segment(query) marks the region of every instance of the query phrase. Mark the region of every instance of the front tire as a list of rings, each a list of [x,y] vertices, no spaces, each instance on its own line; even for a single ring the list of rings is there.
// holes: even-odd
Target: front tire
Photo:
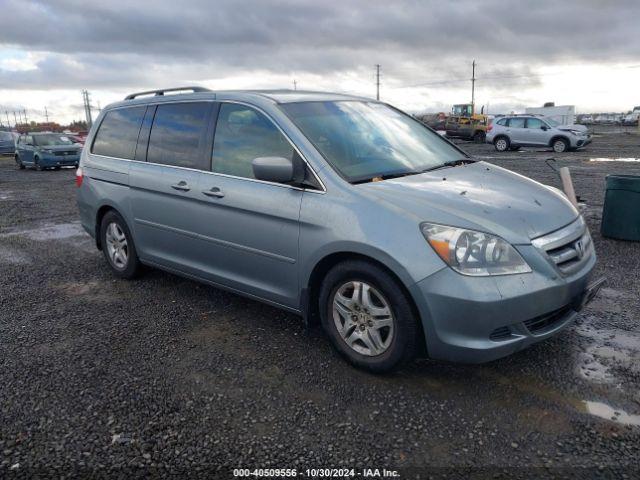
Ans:
[[[374,372],[386,372],[396,369],[416,356],[420,339],[420,329],[410,300],[395,278],[375,264],[359,260],[354,260],[341,263],[332,268],[326,276],[321,289],[319,302],[321,322],[335,348],[353,365]]]
[[[494,140],[494,146],[497,151],[502,152],[507,151],[510,147],[510,142],[508,138],[503,136]]]
[[[25,168],[24,164],[21,161],[18,155],[16,154],[14,158],[17,165],[20,170],[24,170]]]
[[[133,238],[124,219],[116,212],[112,210],[106,213],[102,220],[100,230],[102,250],[106,260],[114,274],[121,278],[129,279],[133,278],[139,274],[141,267],[137,254]]]
[[[39,159],[36,155],[36,157],[34,157],[34,161],[35,169],[38,171],[43,171],[43,168],[41,164],[40,166]]]
[[[552,148],[555,153],[561,153],[565,152],[569,150],[569,143],[566,139],[560,138],[556,139],[552,142]]]

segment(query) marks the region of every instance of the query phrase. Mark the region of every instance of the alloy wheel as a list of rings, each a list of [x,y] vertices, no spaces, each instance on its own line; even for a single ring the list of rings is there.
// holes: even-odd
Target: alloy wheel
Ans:
[[[380,292],[367,283],[359,281],[350,281],[340,286],[334,293],[332,304],[332,314],[335,326],[342,340],[352,349],[358,353],[367,356],[375,356],[383,354],[390,346],[394,336],[394,318],[389,303]]]
[[[508,147],[507,142],[506,140],[501,138],[496,141],[496,146],[499,151],[505,151],[507,148]]]
[[[561,153],[565,151],[566,150],[566,146],[565,142],[561,140],[556,140],[558,141],[554,142],[553,147],[554,152],[559,153]]]
[[[113,265],[118,269],[124,269],[127,267],[129,250],[128,249],[128,244],[125,233],[117,223],[113,222],[107,226],[105,238],[108,255]]]

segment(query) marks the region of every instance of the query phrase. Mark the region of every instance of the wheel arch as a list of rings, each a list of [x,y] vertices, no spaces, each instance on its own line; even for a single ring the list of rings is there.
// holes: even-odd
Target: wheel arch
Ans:
[[[408,276],[408,272],[397,271],[399,267],[393,268],[386,263],[365,253],[349,250],[330,252],[318,260],[315,264],[309,275],[302,292],[301,299],[301,308],[306,325],[311,327],[320,324],[319,305],[319,298],[322,281],[328,272],[336,265],[345,261],[360,260],[370,263],[380,268],[396,280],[399,286],[403,291],[409,300],[412,309],[419,326],[421,334],[422,348],[426,348],[426,343],[424,337],[423,325],[419,310],[409,289]]]
[[[566,148],[571,148],[571,144],[570,140],[566,135],[560,134],[555,134],[550,140],[548,144],[551,147],[556,140],[561,139],[567,142],[568,147]]]
[[[96,212],[95,219],[94,229],[96,246],[98,250],[102,250],[102,247],[100,235],[100,228],[102,220],[106,214],[110,211],[114,211],[120,215],[124,220],[124,217],[117,207],[111,204],[107,203],[100,206]]]

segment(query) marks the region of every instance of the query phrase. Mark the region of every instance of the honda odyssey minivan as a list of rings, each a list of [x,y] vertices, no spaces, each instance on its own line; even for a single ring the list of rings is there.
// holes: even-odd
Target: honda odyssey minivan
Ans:
[[[517,352],[564,329],[597,291],[602,281],[589,282],[596,258],[586,222],[560,191],[488,163],[477,161],[407,114],[379,101],[345,95],[294,91],[214,92],[197,87],[136,93],[102,110],[87,139],[76,177],[81,224],[94,239],[116,277],[134,278],[143,265],[155,267],[271,304],[302,316],[308,324],[321,323],[336,349],[353,364],[376,372],[391,370],[425,351],[430,358],[464,362],[485,362]]]

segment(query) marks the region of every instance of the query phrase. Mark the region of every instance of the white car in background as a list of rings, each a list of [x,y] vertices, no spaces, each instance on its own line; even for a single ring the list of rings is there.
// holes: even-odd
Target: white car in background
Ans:
[[[547,117],[528,115],[510,115],[495,120],[488,128],[486,138],[487,143],[493,143],[497,151],[517,150],[524,146],[531,146],[535,147],[546,146],[552,148],[554,152],[559,153],[583,147],[591,142],[591,136],[584,125],[561,125],[557,122]]]

